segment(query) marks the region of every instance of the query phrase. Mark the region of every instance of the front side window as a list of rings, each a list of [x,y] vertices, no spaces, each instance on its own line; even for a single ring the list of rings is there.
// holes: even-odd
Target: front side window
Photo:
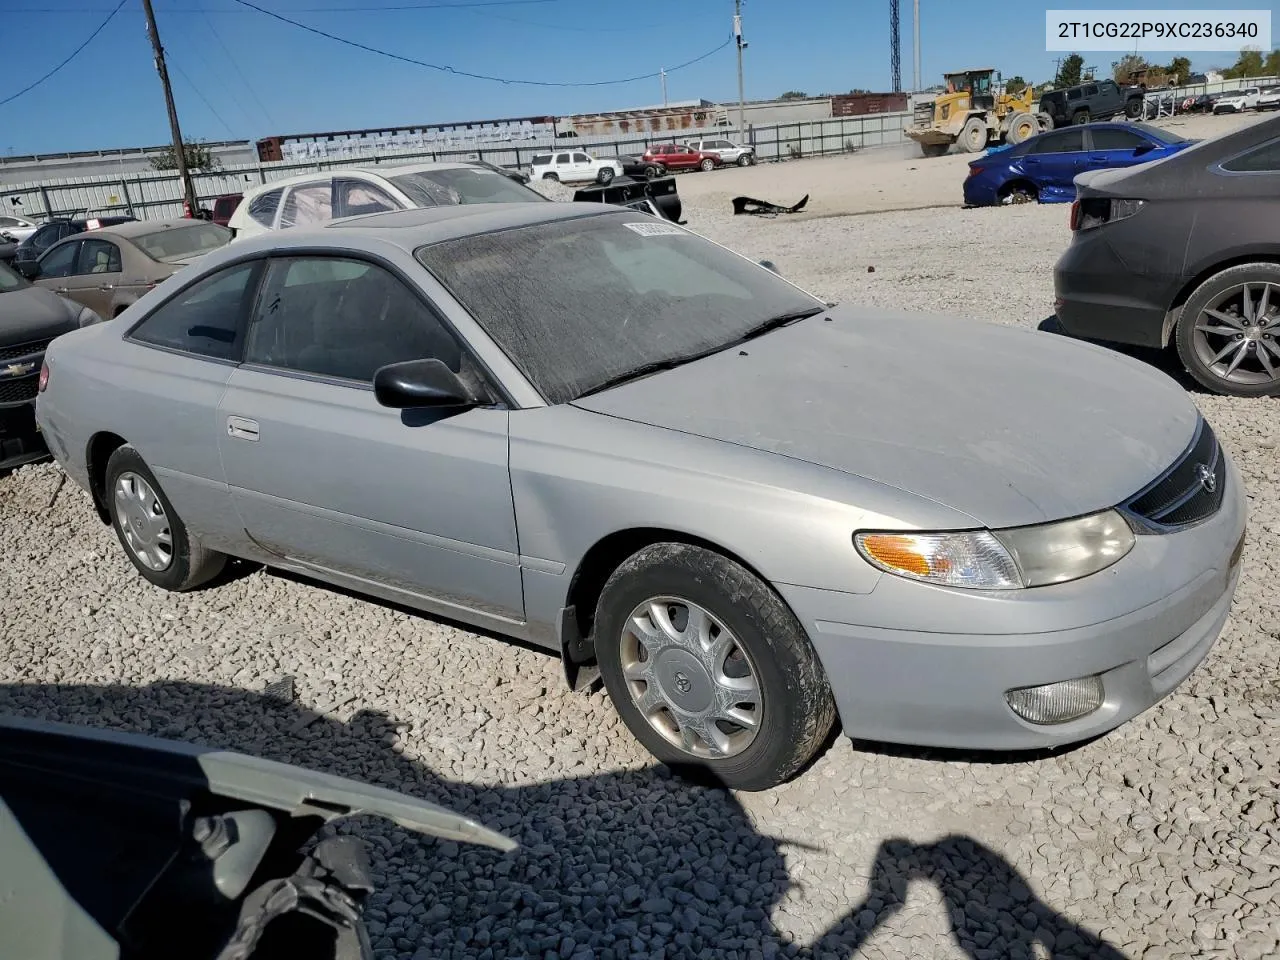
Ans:
[[[75,274],[77,259],[81,241],[71,241],[51,249],[41,258],[39,278],[44,279],[64,278]]]
[[[332,219],[332,186],[329,180],[298,186],[291,189],[286,197],[280,223],[281,229],[299,226],[309,226],[323,223]]]
[[[120,250],[114,243],[97,239],[83,241],[77,270],[77,274],[100,274],[121,272],[122,268]]]
[[[226,268],[202,279],[156,309],[130,333],[132,340],[217,359],[234,359],[238,352],[245,313],[254,289],[252,282],[258,263],[250,262]]]
[[[462,354],[460,347],[421,300],[398,277],[381,267],[364,261],[337,257],[303,257],[272,261],[264,280],[245,353],[245,361],[300,373],[343,379],[364,384],[371,383],[375,370],[388,364],[417,359],[438,358],[460,373]]]
[[[431,244],[414,254],[486,330],[549,403],[567,402],[648,365],[686,359],[730,346],[768,321],[783,316],[821,312],[823,304],[766,269],[670,223],[628,211],[557,221]]]
[[[590,158],[584,153],[574,153],[573,157],[574,163],[590,163]]]
[[[468,167],[436,169],[392,176],[389,180],[419,206],[451,205],[456,204],[547,201],[542,195],[502,174],[488,169]]]
[[[1091,130],[1093,142],[1093,149],[1101,151],[1112,150],[1133,150],[1148,143],[1144,139],[1133,133],[1124,130],[1108,128],[1095,128]]]
[[[1098,95],[1098,87],[1095,85],[1089,85],[1084,88],[1084,95],[1087,97],[1092,97]]]

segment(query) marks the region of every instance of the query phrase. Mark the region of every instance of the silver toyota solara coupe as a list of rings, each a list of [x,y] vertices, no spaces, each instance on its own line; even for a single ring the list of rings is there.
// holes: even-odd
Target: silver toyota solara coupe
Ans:
[[[815,752],[836,720],[856,739],[975,749],[1035,748],[1080,741],[1114,728],[1172,691],[1206,655],[1226,619],[1237,579],[1247,505],[1237,470],[1184,391],[1164,375],[1120,355],[1039,332],[939,318],[830,307],[771,271],[669,222],[619,207],[570,203],[485,205],[386,213],[248,239],[215,252],[150,292],[117,319],[60,336],[47,351],[36,415],[55,457],[92,496],[142,576],[163,589],[186,590],[208,581],[234,555],[534,642],[560,654],[575,688],[600,676],[630,731],[662,762],[709,770],[736,788],[765,789],[795,774]]]

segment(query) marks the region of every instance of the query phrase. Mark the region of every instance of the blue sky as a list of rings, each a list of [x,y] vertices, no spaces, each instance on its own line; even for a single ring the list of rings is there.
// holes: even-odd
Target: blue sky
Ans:
[[[315,36],[227,0],[153,0],[184,132],[187,139],[249,139],[275,134],[613,109],[661,103],[660,80],[596,87],[532,87],[466,78],[388,59]],[[479,4],[482,0],[253,0],[259,6],[353,41],[456,69],[510,78],[583,83],[654,73],[710,51],[731,36],[733,0],[507,0],[507,5],[401,10],[369,8],[435,2]],[[0,155],[157,144],[168,140],[167,122],[139,0],[125,0],[125,6],[80,55],[47,82],[0,108]],[[829,93],[857,87],[890,90],[888,0],[744,0],[746,96],[750,99],[770,98],[790,89]],[[946,69],[986,64],[1037,82],[1051,77],[1055,56],[1044,51],[1044,9],[1076,6],[1066,0],[1039,5],[1011,0],[922,0],[922,80],[928,86]],[[0,94],[2,101],[56,65],[89,36],[118,0],[0,0],[0,36],[4,36]],[[731,44],[704,61],[667,76],[668,99],[736,100],[736,63]],[[912,84],[911,0],[901,0],[903,85]],[[1231,53],[1189,54],[1197,70],[1234,61]],[[1234,9],[1258,4],[1198,0],[1185,7]],[[1117,53],[1085,54],[1104,73]]]

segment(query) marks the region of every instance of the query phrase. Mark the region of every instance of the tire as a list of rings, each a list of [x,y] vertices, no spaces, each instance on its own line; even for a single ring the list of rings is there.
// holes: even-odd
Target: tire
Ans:
[[[1193,291],[1183,307],[1174,335],[1179,358],[1190,375],[1208,390],[1228,396],[1253,397],[1280,395],[1280,263],[1256,262],[1231,267],[1212,276]],[[1269,308],[1265,326],[1248,322],[1237,289],[1249,284],[1251,304],[1256,308],[1261,300],[1261,285],[1269,284]],[[1231,330],[1234,325],[1203,314],[1207,307],[1233,319],[1241,325],[1240,334],[1211,332]],[[1219,362],[1212,362],[1219,350],[1230,350],[1232,344],[1238,344],[1237,351],[1227,352]],[[1270,363],[1275,376],[1269,375],[1261,357]],[[1228,367],[1239,357],[1238,367],[1228,375]],[[1211,328],[1202,332],[1195,329],[1202,325]]]
[[[1088,109],[1081,109],[1072,115],[1071,120],[1071,125],[1081,125],[1089,123],[1092,118]]]
[[[644,173],[646,180],[652,180],[662,176],[664,172],[662,168],[655,166],[649,166],[645,168],[645,173]]]
[[[1141,98],[1131,98],[1125,102],[1124,113],[1125,117],[1131,120],[1138,119],[1143,113],[1145,101]]]
[[[709,159],[703,159],[699,164],[699,169],[704,172],[709,172],[715,169],[716,165],[714,161],[708,158]]]
[[[607,185],[612,182],[615,176],[615,171],[611,168],[605,167],[600,170],[597,175],[597,181],[602,185]]]
[[[559,182],[560,180],[559,176],[553,172],[548,172],[543,175],[542,178],[545,181]]]
[[[974,153],[979,152],[987,146],[989,135],[988,129],[983,121],[977,117],[971,117],[964,126],[958,139],[958,143],[965,152]]]
[[[933,158],[940,157],[946,154],[950,148],[950,144],[921,144],[922,153],[927,158]]]
[[[1000,195],[1001,202],[1010,204],[1033,203],[1038,201],[1038,192],[1034,185],[1023,182],[1016,182],[1001,188]]]
[[[132,446],[123,445],[113,452],[107,463],[104,493],[111,522],[125,553],[141,575],[153,585],[175,592],[188,591],[205,583],[222,571],[226,561],[226,556],[204,548],[190,538],[186,528],[143,459]]]
[[[1038,135],[1040,131],[1040,125],[1038,121],[1032,114],[1019,112],[1010,119],[1006,136],[1006,142],[1012,145],[1020,144],[1034,136]]]
[[[1051,114],[1044,112],[1038,112],[1036,116],[1041,128],[1041,132],[1047,132],[1052,131],[1055,127],[1055,121]]]
[[[752,165],[752,159],[750,154],[743,153],[736,162],[739,167],[746,167]]]
[[[660,761],[678,770],[710,774],[728,788],[752,791],[769,789],[789,779],[812,759],[835,722],[835,706],[825,675],[799,622],[775,592],[740,565],[715,552],[682,543],[660,543],[642,549],[619,566],[606,583],[597,606],[594,635],[596,654],[604,683],[616,709],[636,739]],[[720,654],[694,654],[679,644],[677,635],[688,629],[688,611],[699,608],[708,616],[708,636],[731,637]],[[676,698],[705,696],[704,703],[714,702],[713,690],[720,698],[720,709],[755,718],[755,729],[696,715],[696,702],[677,706]],[[638,638],[641,631],[631,625],[644,622],[653,630],[656,656]],[[695,734],[683,741],[680,733],[691,721],[712,732],[706,740]],[[726,683],[716,683],[699,657],[708,658]],[[652,723],[636,702],[653,696]],[[752,676],[757,681],[754,702],[741,688]],[[706,747],[714,739],[720,739],[724,755],[714,756]],[[657,677],[665,673],[671,691],[664,691]],[[655,607],[667,614],[660,619],[646,612]],[[640,677],[642,671],[655,677],[652,681]],[[740,708],[753,701],[753,712]],[[736,678],[739,692],[730,690]],[[671,632],[660,629],[664,620]]]

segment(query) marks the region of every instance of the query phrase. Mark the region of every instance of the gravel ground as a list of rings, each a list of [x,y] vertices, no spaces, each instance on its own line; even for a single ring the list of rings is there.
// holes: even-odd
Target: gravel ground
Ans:
[[[1250,491],[1252,514],[1238,598],[1222,637],[1200,670],[1158,707],[1099,741],[1044,759],[934,757],[835,740],[806,774],[767,794],[733,795],[685,784],[654,767],[621,726],[603,696],[563,694],[558,663],[537,651],[261,570],[239,570],[209,589],[181,597],[158,592],[138,578],[83,496],[46,464],[0,478],[0,533],[9,546],[0,581],[7,616],[0,667],[0,710],[159,734],[257,753],[387,785],[469,812],[523,842],[512,856],[425,841],[371,819],[349,825],[374,847],[380,889],[368,913],[379,957],[846,957],[888,958],[1175,957],[1268,958],[1280,953],[1280,731],[1277,724],[1280,553],[1277,403],[1193,395],[1237,461]],[[1051,313],[1053,263],[1067,241],[1066,206],[931,210],[803,220],[731,217],[727,202],[686,195],[689,225],[754,257],[774,258],[785,274],[825,297],[1034,326]],[[259,694],[268,681],[294,677],[298,701],[276,705]]]

